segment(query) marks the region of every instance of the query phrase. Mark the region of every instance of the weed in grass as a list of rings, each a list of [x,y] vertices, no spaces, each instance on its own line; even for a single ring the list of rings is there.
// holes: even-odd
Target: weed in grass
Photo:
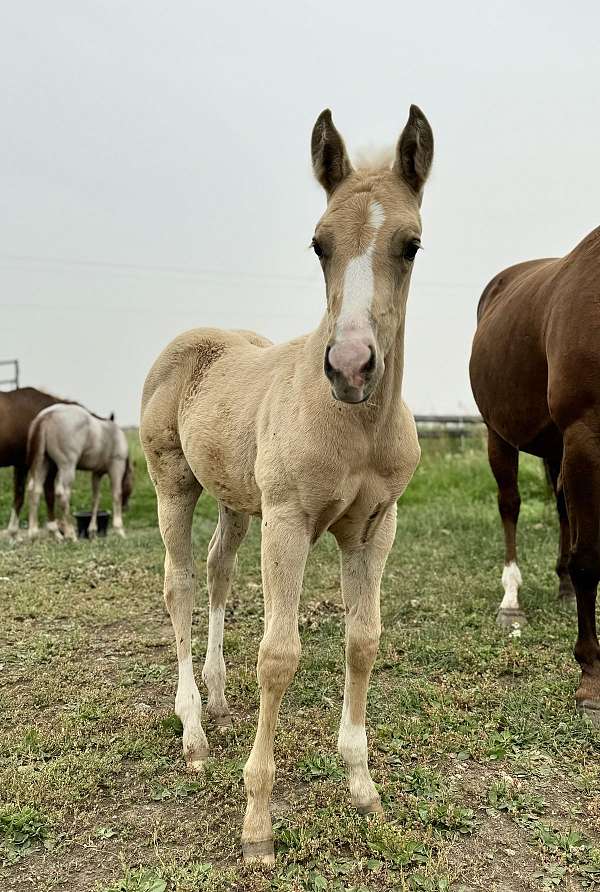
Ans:
[[[6,862],[11,862],[42,847],[52,848],[56,840],[51,831],[49,820],[47,816],[33,808],[25,806],[18,808],[5,807],[0,813],[0,854]]]
[[[126,868],[122,878],[115,883],[109,886],[105,886],[98,892],[165,892],[167,885],[167,881],[153,871],[141,868],[133,870]]]
[[[488,791],[488,812],[502,812],[514,816],[530,818],[543,814],[545,807],[544,799],[539,795],[520,792],[514,782],[504,779],[493,783]]]
[[[310,781],[326,779],[342,780],[345,776],[345,771],[339,759],[333,755],[313,754],[304,758],[298,765],[298,771],[301,777]]]

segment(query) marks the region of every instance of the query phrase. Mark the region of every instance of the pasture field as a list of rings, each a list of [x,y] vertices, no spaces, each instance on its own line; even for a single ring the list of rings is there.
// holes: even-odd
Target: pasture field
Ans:
[[[520,565],[524,577],[522,600],[530,621],[519,636],[500,631],[493,620],[501,595],[502,536],[483,441],[425,442],[422,464],[400,505],[397,539],[385,573],[382,598],[383,635],[369,695],[368,727],[372,773],[381,790],[387,821],[360,817],[352,810],[335,744],[343,691],[343,622],[334,542],[327,536],[315,547],[308,566],[300,614],[303,654],[299,671],[284,700],[276,743],[277,770],[273,803],[278,866],[273,871],[241,864],[239,841],[245,798],[240,772],[251,747],[257,716],[256,656],[262,628],[258,522],[254,522],[243,546],[226,619],[225,652],[234,729],[225,737],[207,724],[212,757],[202,777],[184,771],[179,724],[172,714],[177,674],[173,635],[162,601],[162,546],[155,520],[154,496],[134,433],[137,484],[125,523],[128,537],[74,543],[0,541],[0,887],[3,892],[201,892],[207,890],[360,891],[371,890],[574,890],[600,888],[600,737],[573,708],[578,670],[571,653],[575,632],[575,610],[556,603],[557,522],[541,468],[533,459],[521,461]],[[208,622],[204,562],[216,517],[214,504],[204,495],[197,510],[193,534],[201,582],[192,638],[199,682]],[[0,520],[5,526],[9,511],[9,471],[0,472]],[[78,480],[73,508],[89,505],[89,479]]]

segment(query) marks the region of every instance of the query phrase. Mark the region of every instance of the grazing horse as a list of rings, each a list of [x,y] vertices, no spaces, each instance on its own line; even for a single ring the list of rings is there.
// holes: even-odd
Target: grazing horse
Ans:
[[[97,531],[97,515],[102,475],[108,474],[111,480],[114,530],[124,537],[122,510],[126,506],[132,490],[133,476],[125,434],[112,419],[101,419],[79,405],[56,405],[43,410],[35,419],[30,428],[28,448],[28,462],[31,469],[31,478],[29,484],[29,536],[33,538],[38,534],[38,510],[39,500],[50,462],[57,466],[55,492],[63,513],[63,531],[66,538],[75,540],[76,536],[70,512],[70,497],[76,469],[92,471],[93,502],[89,533],[93,537]]]
[[[327,193],[328,204],[311,241],[326,280],[327,311],[315,332],[278,346],[252,333],[204,328],[183,333],[167,346],[148,374],[143,391],[141,437],[158,500],[159,525],[166,550],[164,594],[175,632],[179,671],[175,709],[183,724],[183,750],[189,766],[200,770],[209,750],[201,719],[201,702],[193,671],[190,636],[195,579],[191,542],[192,512],[204,487],[219,503],[219,522],[209,548],[207,569],[210,604],[207,653],[202,676],[208,690],[207,710],[217,726],[231,723],[224,687],[225,667],[222,653],[224,610],[238,549],[252,515],[262,517],[262,574],[265,612],[257,669],[260,699],[257,733],[243,774],[248,798],[242,836],[244,859],[274,863],[270,800],[275,770],[273,751],[275,728],[282,698],[296,671],[301,651],[297,611],[309,548],[327,530],[335,536],[341,553],[341,584],[346,613],[346,678],[338,748],[347,768],[351,800],[362,814],[381,812],[381,801],[368,770],[365,716],[367,689],[380,638],[380,581],[396,530],[396,503],[417,468],[420,452],[413,416],[402,400],[405,312],[413,262],[420,247],[422,194],[433,156],[433,134],[424,114],[414,105],[389,165],[354,169],[328,109],[315,122],[311,145],[314,174]]]
[[[9,535],[16,535],[19,525],[19,517],[24,500],[25,486],[28,471],[27,456],[27,440],[30,424],[39,412],[46,407],[65,401],[31,387],[26,387],[7,392],[0,392],[0,467],[14,466],[14,490],[13,505],[7,530]],[[51,530],[55,526],[54,515],[54,479],[55,467],[51,466],[44,488],[48,511],[48,526]]]
[[[479,302],[478,321],[470,363],[471,384],[476,401],[488,429],[489,460],[499,488],[499,508],[505,535],[506,555],[502,580],[505,592],[499,611],[499,621],[506,625],[523,618],[517,597],[522,578],[517,563],[516,530],[520,501],[517,479],[519,450],[544,458],[556,496],[560,525],[560,544],[557,568],[560,596],[567,597],[575,590],[578,618],[578,634],[574,652],[583,674],[575,697],[579,707],[597,722],[600,718],[600,651],[596,630],[595,607],[600,561],[600,227],[563,258],[526,261],[501,272],[486,287]]]

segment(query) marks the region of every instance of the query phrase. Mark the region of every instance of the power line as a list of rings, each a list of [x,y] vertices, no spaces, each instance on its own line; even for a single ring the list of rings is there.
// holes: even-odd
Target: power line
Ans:
[[[103,269],[109,272],[136,275],[173,275],[192,278],[201,278],[215,282],[231,279],[239,279],[254,280],[262,282],[283,283],[306,286],[311,286],[321,282],[320,275],[294,275],[273,272],[263,273],[240,270],[226,270],[220,269],[149,265],[97,260],[71,258],[43,257],[32,255],[13,255],[0,253],[0,262],[53,267],[59,266],[86,269]],[[413,284],[419,288],[461,288],[479,293],[480,287],[471,283],[429,280],[417,281]]]

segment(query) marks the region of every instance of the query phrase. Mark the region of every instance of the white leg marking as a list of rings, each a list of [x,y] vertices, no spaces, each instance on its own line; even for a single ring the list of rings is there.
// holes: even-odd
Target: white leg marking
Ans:
[[[207,751],[208,747],[205,735],[201,725],[201,697],[194,676],[191,654],[179,662],[178,671],[178,684],[175,702],[175,712],[182,722],[184,729],[183,742],[184,752],[203,750]],[[190,767],[199,771],[203,765],[203,760],[195,760],[190,763]]]
[[[203,672],[203,679],[208,691],[211,708],[222,706],[228,712],[224,691],[226,676],[226,669],[223,654],[223,637],[225,608],[221,606],[210,609],[209,617],[208,644]]]
[[[18,517],[14,508],[11,511],[9,522],[7,529],[7,531],[10,535],[14,535],[18,531],[19,525]]]
[[[366,730],[364,725],[353,724],[349,719],[347,706],[345,701],[343,708],[338,738],[338,750],[347,768],[350,793],[352,803],[357,807],[370,805],[379,798],[368,769],[368,758]]]
[[[512,561],[511,563],[505,566],[502,575],[502,583],[505,593],[502,601],[500,605],[500,610],[508,609],[515,610],[519,610],[518,591],[522,583],[522,579],[521,574],[516,562]]]

